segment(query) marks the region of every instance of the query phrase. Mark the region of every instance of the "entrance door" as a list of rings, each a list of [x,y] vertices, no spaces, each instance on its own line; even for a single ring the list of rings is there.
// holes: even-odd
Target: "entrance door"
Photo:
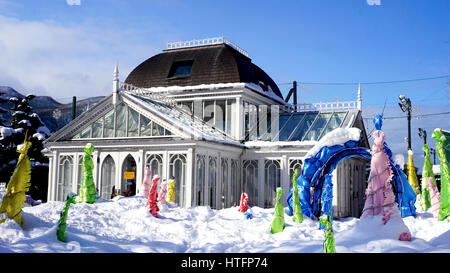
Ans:
[[[125,159],[122,165],[121,184],[121,195],[126,196],[134,196],[136,193],[136,163],[134,159],[131,155],[128,155]]]

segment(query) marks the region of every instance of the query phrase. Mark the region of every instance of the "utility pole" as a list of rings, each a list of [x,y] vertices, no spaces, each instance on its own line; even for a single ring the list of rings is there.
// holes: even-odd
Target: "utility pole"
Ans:
[[[295,81],[293,81],[293,86],[290,90],[286,98],[285,97],[285,102],[288,102],[291,96],[293,95],[293,104],[296,110],[297,100],[297,82]]]
[[[426,130],[422,129],[423,128],[418,128],[419,132],[418,134],[420,138],[422,138],[424,141],[424,145],[428,143],[426,141],[427,135],[427,134]],[[425,155],[426,155],[425,151],[424,154]]]
[[[434,148],[430,148],[430,154],[433,154],[433,165],[437,164],[436,163],[436,150]]]
[[[411,103],[410,99],[405,97],[404,95],[400,95],[399,97],[400,101],[399,105],[402,111],[405,112],[406,112],[407,116],[408,124],[408,150],[411,150]]]
[[[76,116],[76,96],[73,96],[72,107],[72,120],[74,120]]]

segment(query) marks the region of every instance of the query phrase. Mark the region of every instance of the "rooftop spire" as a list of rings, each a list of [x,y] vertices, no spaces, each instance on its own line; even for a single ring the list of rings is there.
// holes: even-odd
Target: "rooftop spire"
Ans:
[[[113,80],[115,81],[117,80],[118,82],[119,78],[118,64],[116,61],[113,75]]]
[[[357,108],[358,110],[362,110],[362,103],[361,90],[360,83],[358,83],[358,88],[357,103]]]
[[[118,92],[120,88],[119,81],[119,73],[118,66],[117,62],[116,62],[113,75],[113,104],[115,105],[117,101],[117,92]]]

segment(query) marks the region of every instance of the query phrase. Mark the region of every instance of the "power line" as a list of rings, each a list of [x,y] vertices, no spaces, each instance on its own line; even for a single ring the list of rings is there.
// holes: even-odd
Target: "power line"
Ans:
[[[438,113],[424,114],[411,116],[412,118],[416,118],[429,116],[440,115],[450,114],[450,112],[441,112],[443,113]],[[406,118],[406,116],[399,116],[395,117],[383,117],[383,119],[393,119]],[[367,118],[362,118],[365,119],[372,119],[374,118],[365,117]]]
[[[354,85],[359,85],[357,84],[366,85],[387,84],[397,83],[408,82],[423,81],[437,79],[446,78],[450,77],[450,73],[446,75],[438,76],[422,78],[411,79],[401,80],[386,81],[368,82],[309,82],[297,81],[297,84],[302,85]],[[289,85],[293,83],[291,82],[288,82],[284,83],[277,83],[277,85]]]

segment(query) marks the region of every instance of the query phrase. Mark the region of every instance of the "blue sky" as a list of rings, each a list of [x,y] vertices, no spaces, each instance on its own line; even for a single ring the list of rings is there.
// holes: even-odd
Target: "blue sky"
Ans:
[[[446,0],[414,0],[288,1],[205,1],[157,0],[139,1],[99,0],[78,0],[24,1],[0,0],[0,85],[9,85],[21,92],[52,96],[66,103],[73,95],[84,97],[107,94],[111,89],[114,63],[118,62],[122,80],[141,62],[164,49],[167,42],[224,36],[249,52],[249,57],[275,80],[284,94],[290,89],[289,83],[295,80],[299,82],[299,102],[312,102],[356,99],[357,85],[301,84],[305,83],[371,83],[425,78],[450,75],[450,2]],[[397,108],[398,95],[404,94],[412,99],[415,115],[449,111],[449,77],[439,79],[388,84],[362,84],[363,106],[369,113],[380,112],[386,101],[385,115],[397,116],[404,114]],[[436,127],[450,128],[449,114],[417,120],[415,124],[432,130]],[[406,149],[405,144],[397,139],[399,149]],[[388,121],[407,124],[402,118]],[[380,5],[369,5],[368,1],[379,2]],[[366,125],[370,131],[371,123],[368,119]]]

